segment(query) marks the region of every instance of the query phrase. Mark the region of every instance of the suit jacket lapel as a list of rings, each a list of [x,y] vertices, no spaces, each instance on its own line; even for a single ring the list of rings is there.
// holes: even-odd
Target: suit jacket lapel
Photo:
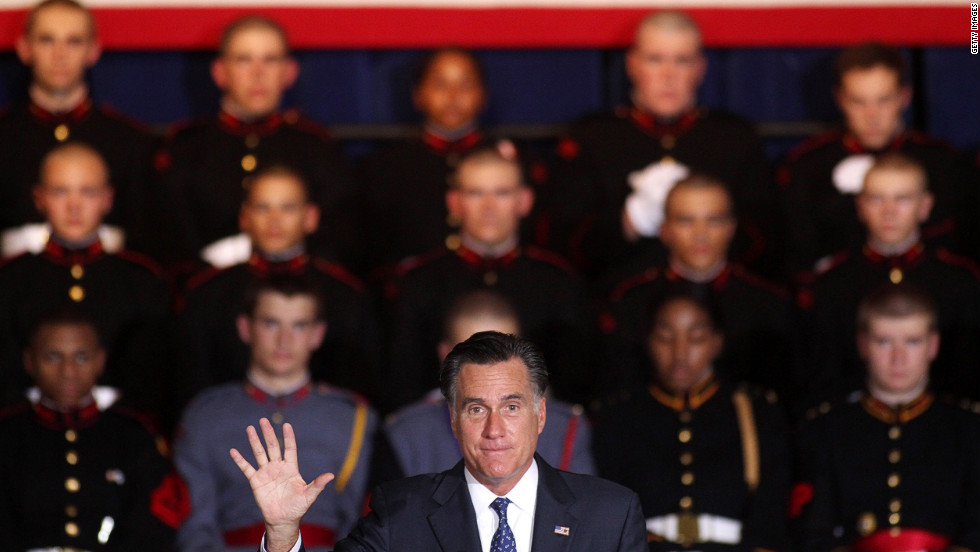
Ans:
[[[535,455],[539,472],[539,479],[531,548],[533,552],[561,552],[569,550],[572,542],[576,535],[579,520],[571,513],[570,507],[576,498],[562,479],[558,471],[550,466],[540,456]],[[561,534],[567,529],[567,534]]]
[[[433,493],[432,499],[441,505],[428,516],[428,520],[434,534],[444,552],[458,552],[469,551],[478,552],[482,550],[472,502],[466,486],[463,470],[463,464],[461,460],[454,468],[447,472]],[[462,512],[462,521],[459,517]]]

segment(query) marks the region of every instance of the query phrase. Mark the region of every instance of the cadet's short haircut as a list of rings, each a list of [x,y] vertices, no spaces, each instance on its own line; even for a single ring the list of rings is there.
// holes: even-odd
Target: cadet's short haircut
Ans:
[[[908,173],[912,175],[919,181],[922,191],[929,192],[929,186],[927,173],[923,165],[916,160],[899,152],[886,152],[876,158],[874,162],[865,175],[865,183],[870,175],[876,172],[889,171],[898,171]]]
[[[27,343],[30,348],[35,348],[42,332],[45,328],[56,326],[70,326],[87,327],[91,329],[96,337],[98,347],[102,348],[104,343],[102,334],[92,314],[77,304],[71,303],[65,303],[43,313],[34,323],[29,331]]]
[[[294,181],[301,187],[304,197],[305,203],[312,203],[312,197],[310,187],[301,172],[287,165],[276,163],[260,170],[255,173],[244,178],[242,183],[245,193],[243,199],[243,203],[250,201],[253,187],[259,182],[265,178],[274,177],[288,178]]]
[[[676,302],[688,302],[707,315],[712,328],[717,334],[724,334],[725,328],[725,322],[722,310],[716,294],[703,286],[694,287],[686,284],[680,284],[668,289],[653,300],[649,307],[648,312],[646,330],[646,336],[650,336],[654,329],[658,318],[666,307]]]
[[[872,290],[864,296],[859,304],[856,317],[858,332],[865,335],[870,329],[871,320],[878,318],[901,318],[921,314],[927,315],[929,319],[929,328],[932,332],[938,329],[938,310],[932,295],[924,289],[915,285],[907,283],[892,284],[891,282],[885,282]]]
[[[694,19],[684,12],[672,10],[662,10],[647,15],[638,23],[634,36],[634,46],[639,41],[641,36],[646,32],[650,30],[660,30],[676,32],[680,31],[692,33],[696,37],[699,50],[701,49],[703,43],[701,31],[699,26]]]
[[[40,12],[49,7],[60,7],[74,9],[84,14],[86,17],[90,31],[90,38],[94,38],[96,34],[96,24],[94,18],[89,10],[79,2],[75,0],[44,0],[33,7],[29,12],[25,20],[23,32],[25,36],[29,36],[33,29]]]
[[[284,51],[288,56],[290,53],[288,35],[284,27],[274,20],[268,17],[259,15],[248,15],[237,19],[224,28],[219,42],[218,53],[219,57],[226,55],[231,42],[238,33],[243,31],[255,29],[270,30],[279,36],[284,47]]]
[[[878,66],[882,66],[894,72],[900,85],[904,85],[908,78],[908,71],[907,64],[900,51],[896,48],[875,42],[866,42],[848,48],[839,53],[834,62],[834,69],[837,87],[841,86],[844,75],[853,70],[867,70]]]
[[[241,313],[250,318],[254,317],[260,297],[267,293],[275,293],[290,298],[301,296],[307,297],[314,301],[315,309],[315,320],[321,322],[326,320],[325,303],[322,291],[311,279],[300,275],[288,274],[275,274],[252,281],[247,287],[244,293]]]
[[[458,297],[451,305],[444,318],[442,338],[447,341],[454,337],[455,327],[463,319],[488,317],[497,320],[512,320],[515,326],[519,326],[519,317],[516,310],[510,301],[499,293],[491,290],[477,290]]]
[[[431,69],[437,60],[444,55],[457,55],[466,58],[473,66],[481,87],[485,88],[485,72],[482,64],[472,51],[459,47],[445,47],[425,53],[419,60],[415,68],[413,75],[413,87],[418,88],[427,77]]]
[[[450,188],[459,188],[459,174],[465,166],[498,163],[511,165],[517,170],[521,186],[526,185],[526,179],[518,153],[513,143],[508,140],[502,140],[494,144],[477,147],[464,155],[459,162],[454,173],[449,180]]]
[[[67,157],[79,155],[88,156],[96,160],[102,168],[105,178],[106,185],[112,187],[112,183],[110,179],[110,174],[109,167],[102,154],[94,147],[86,143],[78,141],[71,141],[58,145],[46,153],[39,166],[38,181],[38,185],[44,185],[43,176],[49,162],[53,159],[60,157]]]
[[[722,181],[702,173],[695,172],[675,183],[666,196],[664,203],[664,212],[665,216],[669,211],[669,207],[674,196],[678,191],[687,190],[695,190],[716,189],[722,192],[725,196],[727,200],[729,216],[734,216],[734,203],[732,195],[729,189]]]
[[[540,398],[544,397],[548,383],[548,372],[542,352],[531,342],[518,336],[492,331],[477,332],[466,340],[456,345],[443,361],[440,377],[440,387],[443,395],[448,402],[453,416],[457,415],[456,404],[459,374],[464,365],[469,364],[484,366],[506,362],[514,358],[519,358],[527,369],[528,378],[533,390],[535,411]]]

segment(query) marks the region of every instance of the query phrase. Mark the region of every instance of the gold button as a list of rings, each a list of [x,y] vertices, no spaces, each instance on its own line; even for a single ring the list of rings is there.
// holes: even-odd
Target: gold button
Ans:
[[[684,424],[690,423],[691,419],[691,415],[690,411],[682,411],[679,415],[679,421],[682,423],[686,423]]]
[[[65,437],[66,441],[71,442],[76,442],[77,438],[77,434],[75,430],[70,429],[65,431]]]
[[[681,481],[683,485],[688,486],[692,485],[694,481],[694,474],[690,472],[686,472],[682,474]]]
[[[893,473],[888,477],[887,482],[888,487],[893,488],[897,487],[899,485],[900,479],[898,474]]]
[[[682,465],[686,466],[690,465],[693,461],[693,455],[689,452],[685,452],[680,455],[680,461]]]
[[[77,524],[73,522],[69,522],[65,524],[65,532],[68,536],[73,537],[77,537],[79,534],[79,528]]]
[[[252,149],[258,146],[260,140],[258,135],[254,133],[251,133],[245,136],[245,144],[247,148]]]
[[[71,518],[77,517],[78,513],[78,510],[76,506],[72,505],[67,505],[65,509],[65,512],[68,517],[73,517]]]
[[[890,439],[895,440],[899,439],[901,435],[901,430],[899,426],[894,426],[889,429],[888,435]]]
[[[682,429],[678,434],[678,438],[680,442],[684,443],[688,443],[692,437],[692,432],[688,429]]]
[[[70,130],[68,126],[64,124],[59,124],[54,130],[54,136],[58,142],[63,142],[68,139],[70,134]]]
[[[489,271],[484,274],[483,281],[488,286],[495,286],[498,282],[499,278],[496,271]]]
[[[82,278],[84,275],[84,269],[82,265],[78,264],[75,264],[71,266],[70,272],[73,278],[77,280]]]
[[[899,499],[893,499],[889,504],[889,508],[891,512],[895,513],[899,512],[901,507],[901,503]]]
[[[284,418],[283,414],[279,412],[276,412],[272,414],[271,419],[272,422],[277,425],[282,424],[284,420]]]
[[[662,146],[666,149],[673,149],[676,144],[676,138],[672,135],[664,135],[660,141]]]
[[[78,462],[78,456],[77,451],[71,450],[66,453],[66,460],[69,465],[76,465]]]
[[[445,240],[445,244],[447,248],[452,251],[456,250],[460,247],[461,241],[457,234],[452,234],[447,236]]]
[[[894,449],[889,452],[888,458],[889,462],[893,464],[897,464],[901,459],[901,455],[900,450]]]
[[[244,171],[249,172],[254,171],[257,165],[257,160],[255,156],[251,154],[247,154],[242,158],[241,162],[241,166]]]
[[[680,501],[680,505],[681,509],[687,510],[691,509],[693,502],[692,498],[690,497],[683,497]]]
[[[68,492],[73,493],[78,492],[80,488],[80,482],[75,477],[70,477],[65,480],[65,487]]]
[[[897,525],[900,521],[900,514],[896,513],[892,513],[889,517],[889,523],[892,525]]]
[[[889,274],[889,278],[892,283],[897,284],[901,283],[903,279],[903,273],[901,269],[897,268],[892,268]]]
[[[85,295],[84,289],[78,285],[73,285],[69,290],[69,296],[72,300],[76,302],[80,302],[84,299]]]

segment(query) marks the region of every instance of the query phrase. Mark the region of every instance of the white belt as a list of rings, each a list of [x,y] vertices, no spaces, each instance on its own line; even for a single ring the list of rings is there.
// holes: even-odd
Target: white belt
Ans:
[[[735,519],[707,514],[700,514],[696,516],[698,527],[698,542],[714,542],[726,544],[740,544],[742,523]],[[679,517],[676,513],[647,519],[646,524],[647,531],[662,536],[666,541],[677,542],[678,538],[678,521]]]

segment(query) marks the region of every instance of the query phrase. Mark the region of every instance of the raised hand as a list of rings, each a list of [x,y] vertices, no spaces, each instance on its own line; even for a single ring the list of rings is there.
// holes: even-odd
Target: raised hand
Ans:
[[[279,442],[269,419],[263,418],[259,422],[265,443],[264,448],[254,427],[249,425],[246,431],[258,468],[254,468],[237,449],[230,449],[231,457],[248,480],[266,524],[266,546],[269,552],[288,551],[298,539],[300,520],[324,488],[335,476],[331,473],[323,473],[307,485],[298,471],[297,449],[294,432],[289,422],[283,425],[284,455],[280,451]]]

